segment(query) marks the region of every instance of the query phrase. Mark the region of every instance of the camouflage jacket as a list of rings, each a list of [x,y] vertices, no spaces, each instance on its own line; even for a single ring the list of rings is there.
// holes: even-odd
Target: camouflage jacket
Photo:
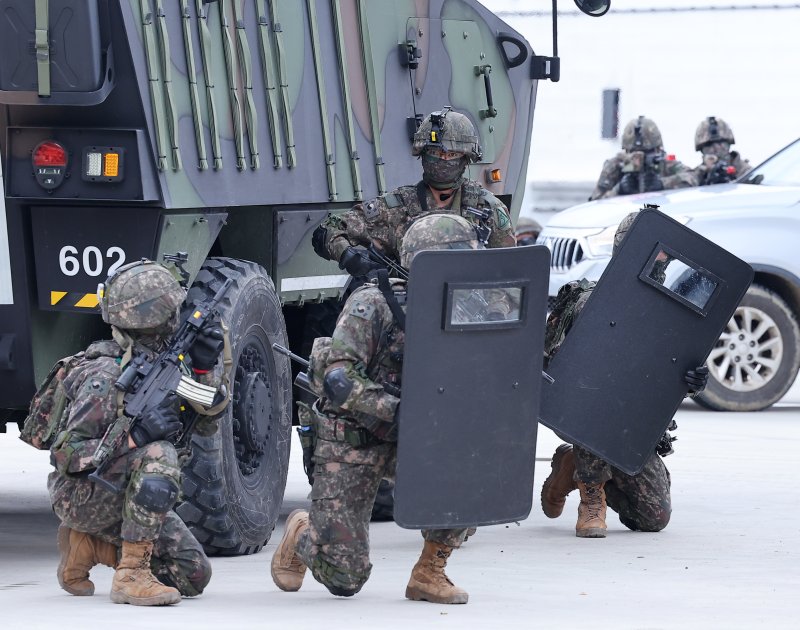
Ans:
[[[354,384],[346,400],[337,406],[326,400],[322,408],[323,412],[349,419],[366,428],[379,437],[384,436],[394,428],[395,414],[401,399],[383,390],[384,382],[400,388],[404,339],[404,333],[396,321],[381,291],[374,280],[355,291],[348,299],[337,322],[329,348],[324,357],[326,373],[336,367],[345,367],[347,379]],[[392,287],[400,303],[404,306],[406,282],[396,279],[391,279]]]
[[[119,417],[119,406],[122,402],[120,393],[113,385],[121,374],[120,361],[123,351],[117,343],[111,340],[95,342],[88,347],[83,360],[70,371],[64,381],[69,406],[67,420],[63,430],[57,437],[51,449],[51,462],[60,474],[72,474],[94,469],[92,458],[102,438]],[[195,427],[195,432],[202,435],[209,435],[217,431],[216,417],[200,416]],[[209,385],[219,384],[218,375],[210,374],[199,376]],[[130,451],[126,438],[114,457],[118,458]],[[128,430],[122,423],[117,423],[113,430]],[[119,472],[113,463],[110,468],[114,472]]]
[[[544,362],[545,370],[560,348],[573,324],[588,300],[596,283],[583,279],[579,281],[572,281],[566,284],[559,289],[554,306],[547,319],[546,326],[544,350]]]
[[[374,241],[386,255],[398,260],[401,241],[407,229],[415,219],[426,214],[456,212],[476,224],[479,220],[465,209],[470,208],[491,209],[493,214],[488,247],[511,247],[515,245],[514,231],[508,210],[502,202],[476,182],[468,180],[454,193],[449,207],[437,208],[432,194],[426,185],[404,186],[368,202],[355,205],[351,210],[339,215],[330,214],[322,225],[327,229],[325,247],[332,260],[338,261],[347,247],[360,245],[367,247]],[[420,200],[418,190],[424,191],[426,210]]]
[[[622,150],[615,156],[605,161],[595,188],[590,197],[590,201],[602,198],[618,196],[619,183],[623,176],[626,163],[630,161],[630,154]],[[675,159],[664,159],[658,163],[658,173],[665,189],[670,189],[697,186],[697,179],[694,170]]]
[[[732,179],[736,179],[752,170],[752,166],[750,165],[749,161],[741,157],[739,153],[732,150],[724,160],[729,166],[733,166],[736,169]],[[702,163],[693,169],[694,173],[699,185],[707,185],[706,178],[708,174],[714,167],[717,161],[716,156],[706,156]],[[707,157],[713,158],[710,161]]]

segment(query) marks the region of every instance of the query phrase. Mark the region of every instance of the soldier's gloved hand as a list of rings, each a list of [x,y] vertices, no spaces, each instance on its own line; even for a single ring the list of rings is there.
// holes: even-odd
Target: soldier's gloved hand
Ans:
[[[650,171],[645,173],[644,180],[644,187],[646,192],[656,191],[660,191],[664,189],[663,181],[662,181],[660,176],[654,172]]]
[[[620,180],[618,188],[620,195],[627,195],[639,193],[638,178],[638,174],[632,173],[625,173]]]
[[[339,268],[345,270],[351,275],[355,277],[366,276],[369,272],[379,268],[382,266],[370,258],[366,250],[351,246],[344,251],[339,262]]]
[[[693,369],[688,370],[684,376],[685,382],[689,385],[688,395],[694,395],[703,391],[707,385],[709,374],[708,368],[704,365]]]
[[[147,411],[131,429],[130,436],[137,447],[141,447],[152,442],[162,440],[169,440],[179,432],[182,426],[178,413],[179,402],[176,394],[171,393],[155,408]]]
[[[199,330],[195,340],[188,353],[191,358],[193,370],[198,373],[205,373],[213,369],[219,356],[223,350],[224,344],[224,335],[222,330],[219,325],[214,322]]]

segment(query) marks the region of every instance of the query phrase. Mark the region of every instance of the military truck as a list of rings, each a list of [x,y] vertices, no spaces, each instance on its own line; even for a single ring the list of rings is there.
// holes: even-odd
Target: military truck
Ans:
[[[126,262],[143,258],[168,261],[183,257],[189,288],[187,305],[213,294],[228,277],[234,281],[221,310],[233,344],[232,400],[216,437],[194,439],[194,456],[185,469],[182,504],[176,509],[211,554],[255,553],[268,540],[278,515],[287,475],[292,411],[292,383],[289,359],[272,351],[273,342],[299,350],[329,311],[319,307],[341,295],[349,276],[313,253],[309,235],[325,216],[419,179],[420,168],[410,154],[411,137],[425,114],[448,105],[470,117],[480,135],[484,158],[469,173],[518,214],[525,183],[537,81],[558,76],[558,57],[536,56],[528,42],[475,0],[0,0],[0,165],[4,195],[0,197],[0,431],[7,422],[21,422],[33,392],[55,360],[110,334],[98,315],[97,284]],[[609,2],[575,0],[585,13],[603,13]]]

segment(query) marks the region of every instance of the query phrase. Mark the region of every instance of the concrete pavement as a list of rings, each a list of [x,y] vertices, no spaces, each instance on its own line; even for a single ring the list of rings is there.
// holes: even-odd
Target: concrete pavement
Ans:
[[[679,411],[676,453],[666,460],[673,478],[673,519],[667,529],[657,534],[630,533],[609,510],[609,531],[607,539],[587,540],[574,537],[577,492],[570,496],[562,518],[550,521],[539,510],[538,491],[549,470],[547,461],[558,442],[549,430],[540,430],[534,502],[530,518],[520,523],[483,528],[452,557],[448,572],[453,580],[471,593],[469,605],[448,607],[407,601],[402,597],[410,570],[421,548],[420,534],[386,523],[372,524],[372,577],[360,594],[351,599],[334,598],[309,576],[299,593],[281,593],[271,582],[268,564],[290,509],[307,504],[307,484],[301,469],[299,448],[295,448],[281,519],[271,541],[261,553],[249,557],[213,559],[214,575],[205,595],[170,608],[156,610],[113,605],[107,597],[112,571],[100,566],[92,574],[98,590],[93,598],[75,598],[60,590],[56,582],[55,518],[50,511],[44,482],[49,469],[46,455],[19,442],[13,432],[0,437],[0,604],[4,628],[143,628],[281,627],[288,628],[593,628],[797,628],[800,584],[800,511],[798,477],[800,445],[800,389],[797,385],[783,403],[764,413],[709,413],[688,402]]]

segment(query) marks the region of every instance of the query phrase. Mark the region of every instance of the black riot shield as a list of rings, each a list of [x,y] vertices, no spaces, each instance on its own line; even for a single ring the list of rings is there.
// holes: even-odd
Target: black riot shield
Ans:
[[[525,519],[531,510],[541,371],[541,361],[549,268],[549,251],[539,246],[500,249],[420,252],[412,261],[407,306],[395,494],[395,521],[405,528],[444,528],[488,525]]]
[[[725,250],[657,210],[641,210],[547,370],[556,382],[543,384],[540,421],[567,440],[583,446],[627,474],[640,472],[687,392],[684,376],[687,370],[703,364],[754,277],[750,266]]]

